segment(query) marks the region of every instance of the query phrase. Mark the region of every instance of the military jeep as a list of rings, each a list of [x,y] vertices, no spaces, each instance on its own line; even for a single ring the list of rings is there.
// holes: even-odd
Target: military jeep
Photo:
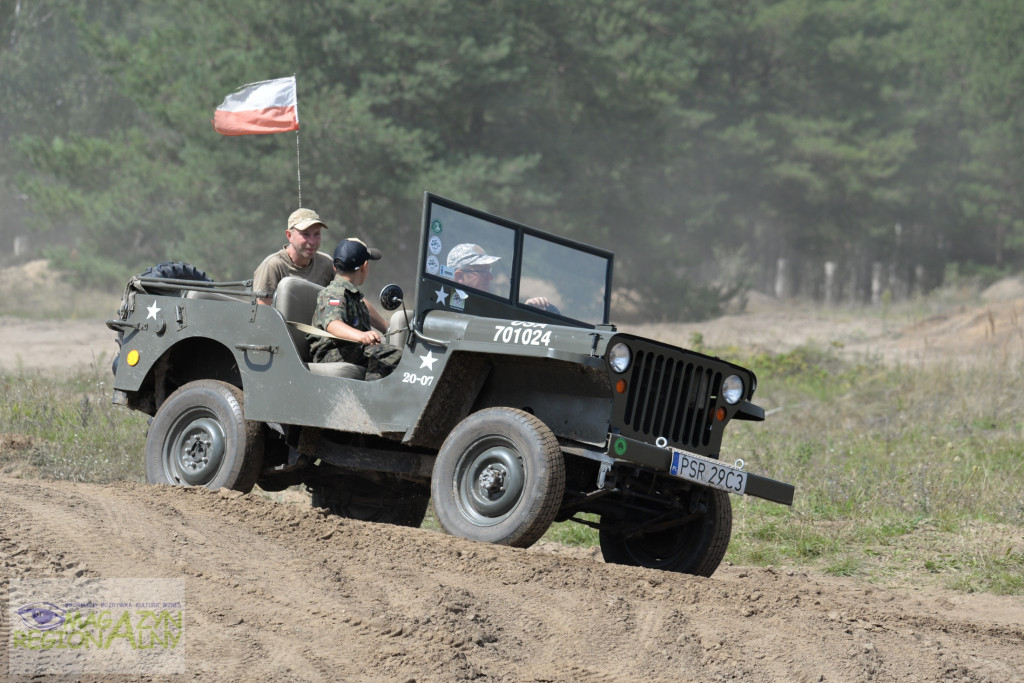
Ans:
[[[596,528],[605,561],[710,576],[723,558],[731,534],[731,495],[748,495],[790,505],[794,488],[717,459],[725,430],[731,420],[764,420],[764,411],[751,401],[757,382],[753,372],[723,360],[618,331],[609,321],[613,254],[426,193],[411,302],[395,284],[383,288],[380,305],[393,313],[387,341],[404,349],[397,370],[382,379],[366,380],[361,367],[342,363],[310,363],[308,334],[319,286],[288,277],[274,294],[273,306],[256,303],[268,293],[252,290],[251,281],[211,282],[193,267],[136,276],[128,282],[117,318],[106,322],[119,336],[113,402],[152,415],[145,452],[147,478],[151,483],[276,491],[302,483],[310,489],[314,505],[351,518],[419,527],[431,501],[442,530],[464,538],[519,547],[533,545],[555,521],[570,520]],[[484,254],[489,278],[461,280],[448,257],[454,249]]]

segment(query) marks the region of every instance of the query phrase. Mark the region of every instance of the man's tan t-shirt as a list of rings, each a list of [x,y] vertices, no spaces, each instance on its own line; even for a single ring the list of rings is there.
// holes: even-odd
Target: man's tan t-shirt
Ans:
[[[305,267],[297,267],[289,256],[286,249],[282,249],[268,256],[256,269],[254,274],[253,291],[268,291],[268,297],[272,298],[281,279],[287,276],[296,276],[324,287],[333,280],[335,275],[332,257],[322,252],[317,252],[309,264]]]

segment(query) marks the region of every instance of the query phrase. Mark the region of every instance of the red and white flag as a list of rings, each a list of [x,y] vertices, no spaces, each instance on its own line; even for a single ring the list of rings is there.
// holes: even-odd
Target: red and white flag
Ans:
[[[214,129],[221,134],[230,136],[256,134],[268,134],[299,130],[297,107],[296,80],[294,76],[248,84],[226,97],[221,105],[216,109],[213,124]]]

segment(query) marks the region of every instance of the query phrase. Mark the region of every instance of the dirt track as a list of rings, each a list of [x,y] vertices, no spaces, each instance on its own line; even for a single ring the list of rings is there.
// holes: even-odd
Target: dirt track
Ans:
[[[299,505],[270,502],[257,496],[126,483],[108,486],[0,478],[0,554],[4,597],[11,578],[161,577],[186,579],[184,642],[189,676],[207,680],[453,681],[458,680],[545,681],[729,680],[766,681],[1007,681],[1024,677],[1024,602],[1018,598],[884,591],[852,581],[813,578],[794,572],[725,566],[711,580],[604,564],[600,559],[547,547],[518,550],[473,543],[432,532],[342,520]]]
[[[6,601],[11,580],[53,577],[79,582],[94,578],[165,578],[185,580],[185,675],[202,680],[487,681],[1002,681],[1024,680],[1024,598],[878,589],[864,582],[790,571],[722,566],[711,580],[605,564],[590,552],[543,544],[525,551],[472,543],[433,532],[375,525],[328,517],[301,504],[270,502],[257,496],[120,483],[106,486],[0,478],[0,601]],[[781,310],[772,306],[702,324],[636,327],[640,333],[685,344],[696,331],[714,348],[736,343],[779,352],[810,342],[902,362],[986,356],[1004,359],[1024,357],[1024,299],[1018,295],[977,308],[896,324],[868,316],[837,317],[810,310]],[[102,321],[32,322],[0,316],[0,369],[61,373],[94,365],[102,381],[115,345]],[[0,680],[8,671],[8,648],[0,645]],[[11,623],[0,624],[0,642],[8,643]]]

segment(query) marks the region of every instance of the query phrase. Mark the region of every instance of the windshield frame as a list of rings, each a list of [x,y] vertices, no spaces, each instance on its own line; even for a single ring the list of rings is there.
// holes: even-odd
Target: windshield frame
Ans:
[[[431,310],[450,310],[477,316],[540,321],[589,328],[609,324],[614,256],[611,252],[467,206],[429,192],[425,192],[418,254],[416,308],[420,319]],[[588,281],[603,280],[603,300],[598,303],[595,297],[601,293],[595,291],[594,312],[601,318],[586,320],[539,308],[519,301],[523,275],[524,243],[528,238],[542,240],[560,248],[580,253],[582,263],[589,263],[587,257],[593,257],[592,264],[596,276]],[[501,272],[509,281],[498,284],[499,293],[455,284],[453,272],[442,263],[446,252],[441,245],[445,226],[434,220],[435,215],[450,216],[470,226],[477,225],[501,239],[495,254],[501,253]],[[455,295],[456,290],[469,294],[465,300]],[[502,233],[500,229],[508,230],[509,234]],[[447,250],[455,245],[448,243]]]

